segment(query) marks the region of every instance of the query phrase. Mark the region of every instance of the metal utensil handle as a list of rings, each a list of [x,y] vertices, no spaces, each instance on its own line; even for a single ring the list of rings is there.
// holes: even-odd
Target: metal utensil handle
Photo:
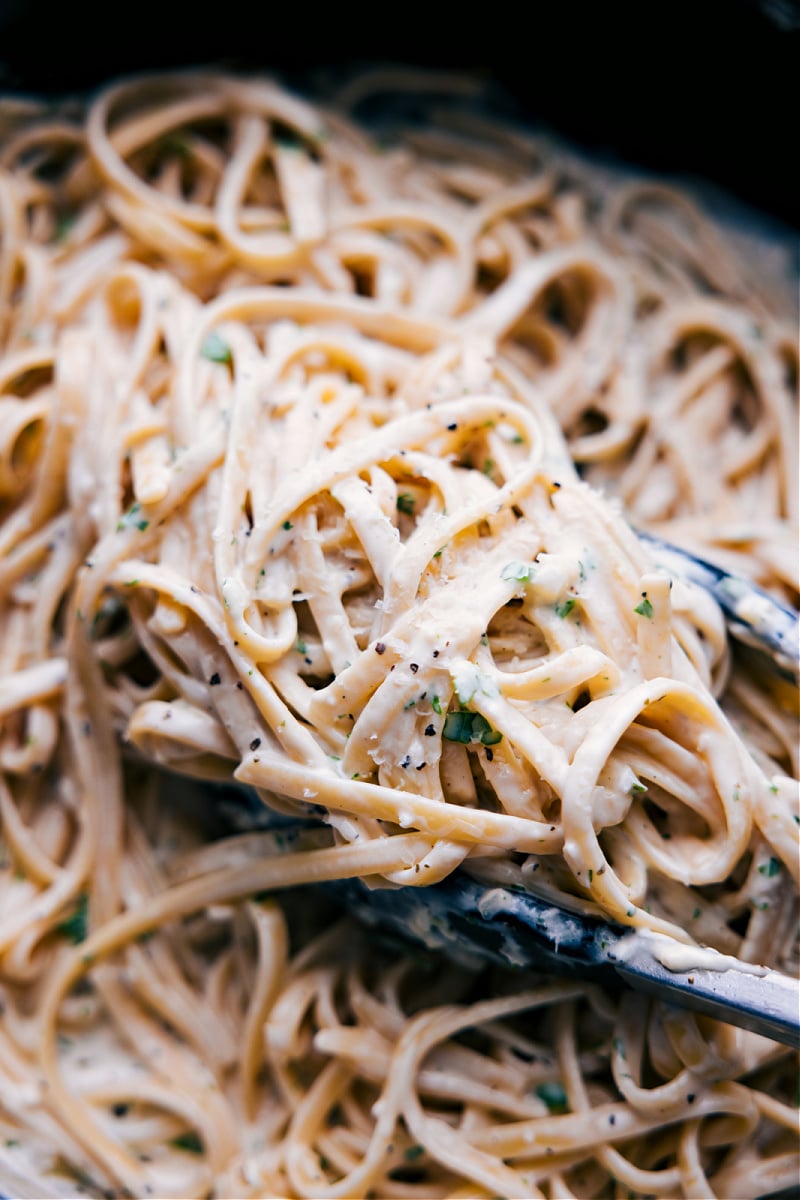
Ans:
[[[637,530],[637,536],[653,550],[655,558],[676,575],[703,588],[711,594],[722,609],[729,635],[739,641],[760,651],[772,660],[780,670],[797,679],[800,650],[800,620],[798,613],[750,581],[713,564],[652,534]]]
[[[470,962],[489,961],[513,968],[543,969],[580,978],[613,978],[614,972],[630,986],[681,1007],[696,1010],[795,1047],[800,1047],[800,984],[795,979],[700,948],[690,947],[568,912],[535,895],[492,886],[458,875],[426,888],[370,889],[357,879],[324,885],[365,924]],[[659,944],[712,963],[718,958],[718,968],[702,966],[685,970],[670,970],[656,955]]]
[[[676,1006],[691,1009],[800,1049],[800,985],[797,980],[771,970],[754,967],[750,971],[743,962],[729,968],[711,969],[703,966],[677,971],[667,968],[656,956],[645,940],[637,938],[634,948],[626,950],[624,959],[614,962],[615,969],[624,981],[634,988],[656,995],[662,1000],[674,1000]]]

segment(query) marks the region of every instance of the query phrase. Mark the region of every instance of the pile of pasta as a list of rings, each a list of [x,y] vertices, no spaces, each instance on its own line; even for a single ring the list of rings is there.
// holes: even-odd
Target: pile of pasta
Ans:
[[[312,105],[271,82],[201,71],[119,82],[85,105],[0,104],[0,1026],[0,1189],[15,1195],[438,1197],[763,1196],[797,1179],[796,1055],[762,1037],[591,985],[454,965],[367,935],[304,884],[356,876],[382,887],[431,885],[455,870],[483,871],[568,907],[791,971],[797,969],[798,866],[797,689],[729,650],[722,615],[709,595],[669,572],[633,527],[660,534],[797,603],[796,351],[787,265],[731,244],[684,194],[656,182],[623,182],[480,108],[471,81],[391,74],[359,76],[330,103]],[[252,789],[278,822],[236,833],[215,823],[215,807],[231,786]],[[359,112],[382,116],[381,140],[355,122]]]

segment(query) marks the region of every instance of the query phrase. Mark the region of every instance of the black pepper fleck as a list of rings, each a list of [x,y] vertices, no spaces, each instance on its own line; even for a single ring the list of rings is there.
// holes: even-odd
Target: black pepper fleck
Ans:
[[[417,673],[419,666],[417,663],[410,663],[409,668],[412,673]]]
[[[251,751],[255,751],[261,745],[261,741],[260,737],[255,737],[251,742],[249,747]]]
[[[436,730],[433,723],[427,725],[424,731],[425,736],[435,736]]]
[[[209,686],[217,686],[221,684],[221,679],[219,673],[215,671],[211,676],[209,680]]]
[[[377,642],[375,646],[375,651],[378,655],[382,655],[385,651],[386,647],[383,642]]]

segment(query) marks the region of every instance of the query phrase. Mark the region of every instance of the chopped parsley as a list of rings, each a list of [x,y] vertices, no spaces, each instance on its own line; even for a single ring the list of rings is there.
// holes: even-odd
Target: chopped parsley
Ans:
[[[546,1105],[549,1111],[554,1114],[563,1113],[568,1110],[568,1103],[565,1090],[560,1082],[546,1082],[538,1085],[535,1090],[536,1094]]]
[[[431,704],[433,711],[437,714],[441,715],[442,709],[441,702],[437,694],[431,697]]]
[[[481,714],[468,711],[447,712],[442,732],[443,739],[464,744],[472,744],[476,743],[491,746],[499,743],[502,739],[502,734],[493,728],[487,720]]]
[[[640,603],[632,610],[637,614],[647,618],[652,618],[654,614],[653,605],[645,595]]]
[[[117,524],[117,531],[124,531],[128,529],[135,528],[143,532],[149,527],[150,521],[141,515],[141,504],[136,500],[130,507],[120,518]]]
[[[424,1146],[417,1144],[407,1148],[404,1153],[404,1157],[406,1161],[413,1161],[424,1155]]]
[[[413,515],[414,511],[415,501],[414,496],[409,493],[402,493],[398,495],[396,503],[397,510],[407,515]]]
[[[772,855],[767,862],[758,866],[758,872],[763,875],[770,878],[775,876],[781,872],[781,861]]]
[[[557,616],[561,618],[566,618],[573,609],[575,605],[576,601],[573,596],[562,601],[557,602],[552,606]]]
[[[203,1143],[198,1134],[194,1131],[190,1131],[171,1139],[170,1144],[174,1148],[197,1154],[203,1153],[204,1149]]]
[[[75,909],[65,919],[56,926],[56,931],[62,936],[76,944],[85,941],[88,935],[88,896],[83,892],[78,898]]]
[[[519,582],[528,583],[532,579],[534,568],[532,564],[526,564],[519,561],[511,561],[504,566],[501,571],[501,579],[506,580],[514,580]]]
[[[200,355],[210,361],[221,364],[230,364],[232,360],[231,348],[218,332],[212,330],[205,338],[201,347]]]

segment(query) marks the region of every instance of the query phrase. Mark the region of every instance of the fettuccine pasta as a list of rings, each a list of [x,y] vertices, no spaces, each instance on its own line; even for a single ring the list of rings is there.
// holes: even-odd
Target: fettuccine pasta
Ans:
[[[796,1058],[764,1038],[591,985],[449,965],[391,946],[328,914],[309,883],[359,876],[380,887],[429,886],[457,869],[536,891],[557,904],[790,971],[797,970],[798,863],[797,692],[730,648],[716,602],[669,570],[635,528],[663,536],[797,604],[797,356],[787,267],[736,247],[683,193],[656,182],[623,182],[475,108],[468,80],[362,75],[331,105],[311,105],[271,82],[199,72],[121,81],[84,105],[4,104],[0,172],[0,1192],[37,1195],[431,1197],[765,1196],[797,1178]],[[213,815],[233,787],[251,789],[278,824],[232,834]],[[356,121],[388,92],[400,97],[379,142]],[[421,122],[395,119],[425,93],[442,96]]]

